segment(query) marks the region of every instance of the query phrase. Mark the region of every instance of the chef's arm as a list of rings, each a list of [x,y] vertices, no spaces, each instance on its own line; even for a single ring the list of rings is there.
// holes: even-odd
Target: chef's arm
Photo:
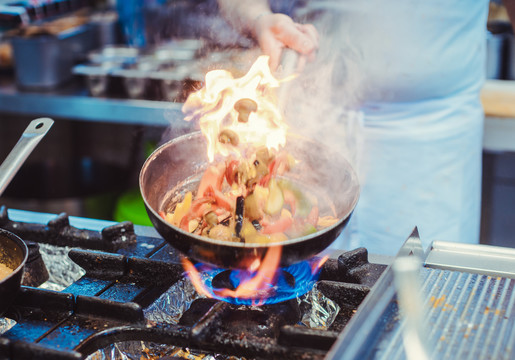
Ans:
[[[512,27],[514,30],[515,32],[515,0],[503,0],[503,3],[506,9],[512,25]]]
[[[221,12],[230,24],[241,33],[253,37],[265,54],[270,56],[269,64],[272,69],[276,69],[279,63],[282,51],[286,47],[292,48],[302,54],[308,56],[308,59],[313,58],[318,47],[318,34],[314,26],[310,24],[302,24],[296,23],[287,15],[272,12],[267,0],[218,0]]]

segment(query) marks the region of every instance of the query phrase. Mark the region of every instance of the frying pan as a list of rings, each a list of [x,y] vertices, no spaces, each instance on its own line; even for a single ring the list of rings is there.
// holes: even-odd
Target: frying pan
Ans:
[[[20,287],[22,280],[24,268],[28,255],[28,250],[26,245],[19,237],[12,233],[0,228],[0,262],[13,270],[8,276],[0,279],[0,317],[14,300],[16,294]],[[23,163],[35,147],[44,136],[53,124],[53,120],[48,118],[41,118],[31,121],[15,146],[6,158],[0,167],[0,196]]]
[[[246,269],[252,262],[265,256],[269,248],[282,246],[281,266],[287,266],[315,256],[328,247],[339,235],[348,221],[356,205],[359,195],[359,185],[357,177],[352,167],[344,157],[319,143],[297,135],[288,135],[285,148],[299,163],[285,177],[317,197],[321,215],[332,208],[338,220],[335,224],[310,235],[271,244],[241,243],[211,239],[186,232],[162,219],[158,212],[169,208],[171,200],[180,201],[184,194],[195,189],[202,174],[209,164],[206,152],[206,141],[200,131],[176,138],[162,145],[149,156],[143,165],[139,179],[140,190],[150,219],[155,228],[165,240],[189,258],[223,268]]]

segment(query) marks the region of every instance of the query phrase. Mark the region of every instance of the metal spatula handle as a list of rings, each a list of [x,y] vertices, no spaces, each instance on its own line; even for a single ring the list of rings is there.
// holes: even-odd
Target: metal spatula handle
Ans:
[[[15,146],[0,166],[0,197],[26,159],[31,153],[36,146],[46,134],[53,124],[53,120],[49,118],[39,118],[30,122]]]

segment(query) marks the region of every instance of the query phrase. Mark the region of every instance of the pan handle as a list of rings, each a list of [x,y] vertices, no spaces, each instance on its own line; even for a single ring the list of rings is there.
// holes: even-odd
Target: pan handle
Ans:
[[[296,51],[289,48],[284,48],[282,54],[280,66],[280,75],[283,80],[294,75],[297,71],[298,63],[300,58],[300,54]],[[278,106],[281,111],[284,111],[288,97],[289,97],[290,93],[291,84],[293,79],[290,79],[282,83],[278,90]]]
[[[26,159],[31,153],[36,146],[46,134],[53,124],[53,120],[49,118],[39,118],[31,121],[14,147],[0,166],[0,197]]]

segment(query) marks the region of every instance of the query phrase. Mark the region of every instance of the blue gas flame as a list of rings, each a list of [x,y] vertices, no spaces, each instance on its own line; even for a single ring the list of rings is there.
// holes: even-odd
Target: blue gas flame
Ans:
[[[269,288],[256,294],[256,298],[246,298],[224,297],[217,295],[219,289],[213,287],[213,279],[219,274],[225,271],[230,271],[229,279],[234,289],[243,282],[252,278],[256,273],[245,270],[228,270],[215,267],[202,263],[198,263],[194,266],[201,275],[201,280],[205,288],[213,298],[237,305],[264,305],[277,303],[301,296],[312,289],[319,277],[320,269],[316,264],[320,263],[320,258],[313,258],[313,259],[300,262],[287,267],[282,268],[278,271],[273,283],[268,284]],[[291,274],[295,280],[293,285],[285,276],[285,272]],[[266,296],[261,295],[266,292]]]

